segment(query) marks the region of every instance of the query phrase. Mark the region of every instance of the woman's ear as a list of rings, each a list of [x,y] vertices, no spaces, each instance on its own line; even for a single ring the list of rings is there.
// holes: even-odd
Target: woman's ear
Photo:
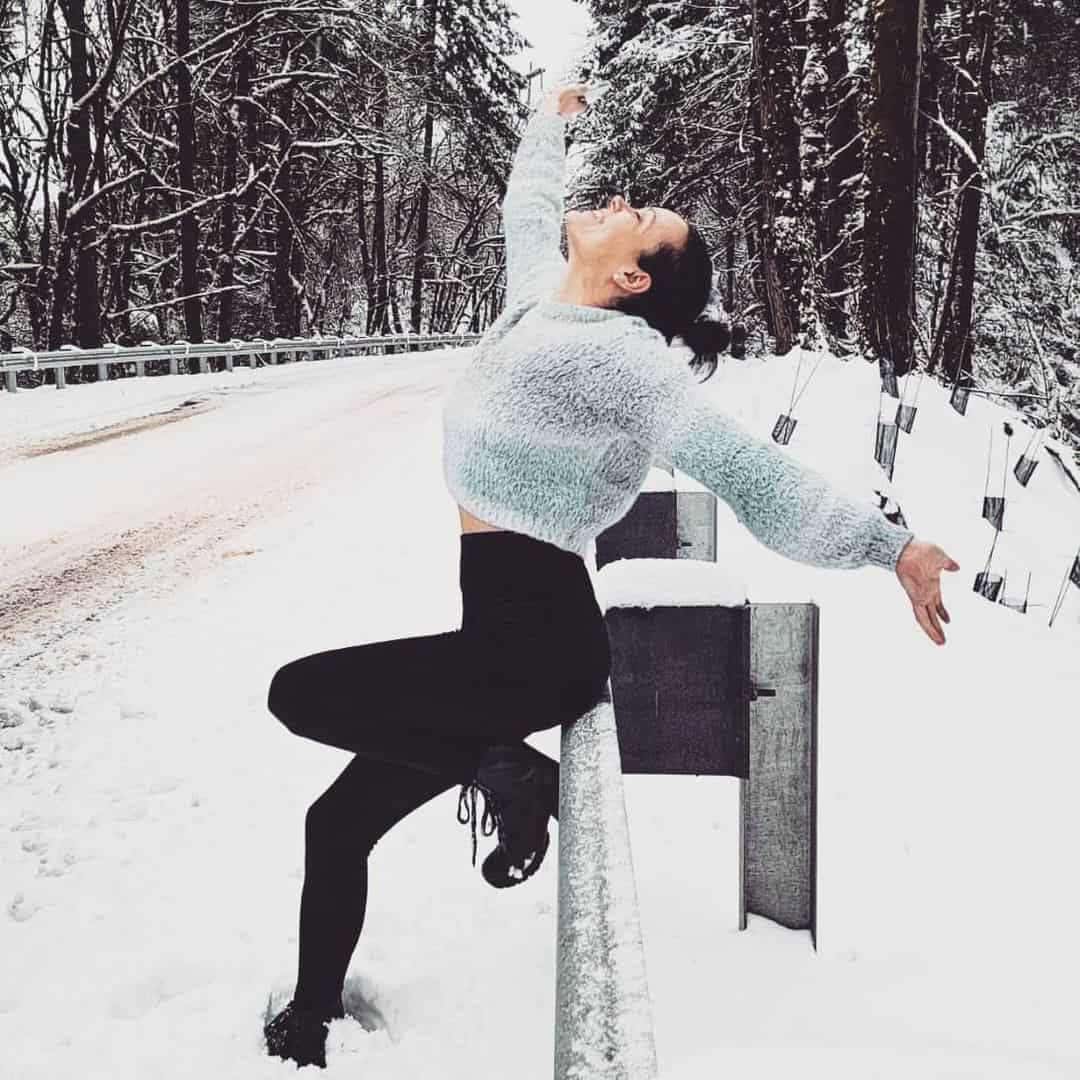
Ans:
[[[636,266],[619,269],[613,274],[612,279],[616,286],[623,292],[634,296],[643,294],[651,288],[651,276],[645,271]]]

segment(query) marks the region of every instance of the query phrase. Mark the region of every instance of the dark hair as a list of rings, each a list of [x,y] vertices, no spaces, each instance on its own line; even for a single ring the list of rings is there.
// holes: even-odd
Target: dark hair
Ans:
[[[651,252],[644,253],[638,258],[639,267],[650,275],[651,287],[644,293],[620,297],[612,306],[617,310],[640,317],[662,334],[669,346],[674,337],[680,337],[695,354],[694,365],[710,363],[715,367],[716,355],[727,348],[732,335],[726,323],[700,318],[710,298],[714,268],[707,246],[699,230],[690,223],[688,240],[682,249],[664,243]]]

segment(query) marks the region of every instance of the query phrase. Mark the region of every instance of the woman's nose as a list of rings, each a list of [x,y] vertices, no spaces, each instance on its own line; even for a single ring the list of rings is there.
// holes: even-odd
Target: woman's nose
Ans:
[[[610,209],[616,212],[626,207],[626,201],[620,194],[612,197],[609,203],[609,209]]]

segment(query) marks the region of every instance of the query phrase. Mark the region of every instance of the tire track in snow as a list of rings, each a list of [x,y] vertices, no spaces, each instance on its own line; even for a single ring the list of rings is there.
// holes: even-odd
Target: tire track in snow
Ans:
[[[351,456],[340,451],[351,440],[366,440],[382,421],[416,407],[417,399],[438,397],[444,391],[441,377],[364,391],[363,382],[315,394],[293,390],[298,406],[287,431],[261,427],[253,445],[230,444],[228,423],[209,429],[189,430],[159,459],[164,470],[186,464],[191,446],[210,456],[219,453],[227,464],[204,470],[184,488],[130,503],[113,514],[103,498],[99,517],[71,532],[41,536],[22,546],[0,551],[0,689],[17,672],[136,593],[166,594],[178,578],[189,576],[208,560],[243,554],[222,548],[243,527],[292,508],[298,499],[318,485],[329,468],[347,467]],[[196,411],[132,419],[103,430],[65,436],[22,456],[36,459],[76,450],[93,455],[101,444],[151,435],[175,420],[242,412],[245,401],[227,398]],[[207,435],[220,437],[223,445],[206,444]],[[73,454],[70,461],[85,463],[85,457]],[[244,420],[249,441],[253,422]],[[124,452],[137,455],[140,450],[131,445]]]

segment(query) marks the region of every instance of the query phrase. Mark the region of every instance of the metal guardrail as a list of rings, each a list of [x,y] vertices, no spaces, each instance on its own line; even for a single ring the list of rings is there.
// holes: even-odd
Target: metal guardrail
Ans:
[[[655,1080],[658,1067],[615,719],[610,680],[602,700],[575,722],[563,726],[561,738],[559,811],[559,865],[554,1080]]]
[[[623,783],[624,774],[730,775],[739,777],[739,927],[746,930],[749,913],[816,935],[818,610],[815,604],[750,604],[741,582],[719,581],[713,597],[698,606],[684,603],[685,589],[675,588],[667,605],[660,577],[675,583],[683,570],[699,575],[684,559],[716,565],[716,495],[669,491],[642,492],[626,517],[597,536],[598,596],[612,646],[612,671],[603,698],[587,713],[562,729],[559,807],[559,859],[554,1080],[656,1080],[658,1067]],[[646,601],[625,590],[636,559],[671,560],[651,568]],[[618,573],[613,592],[606,585],[612,573]]]
[[[257,367],[259,357],[267,356],[272,364],[281,363],[281,357],[293,357],[305,353],[333,356],[349,351],[397,350],[412,351],[424,348],[471,344],[481,339],[479,334],[418,335],[407,333],[398,335],[360,336],[316,336],[307,338],[235,339],[225,342],[190,343],[182,340],[166,344],[144,342],[138,346],[123,346],[111,342],[97,348],[85,349],[68,344],[57,350],[37,351],[21,347],[12,352],[0,353],[0,370],[8,391],[17,391],[16,372],[55,369],[57,389],[66,387],[65,370],[72,367],[96,365],[100,382],[108,378],[107,367],[110,363],[136,363],[136,376],[144,376],[146,361],[169,360],[171,374],[179,374],[179,360],[197,361],[199,373],[208,373],[210,359],[224,357],[226,371],[232,371],[234,360],[245,357],[252,368]]]

